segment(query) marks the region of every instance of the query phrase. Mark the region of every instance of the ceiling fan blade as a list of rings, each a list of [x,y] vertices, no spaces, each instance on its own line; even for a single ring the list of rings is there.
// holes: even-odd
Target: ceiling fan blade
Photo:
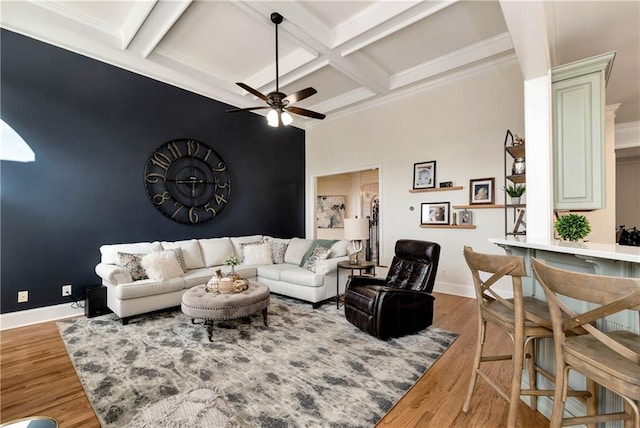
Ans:
[[[309,110],[303,108],[292,106],[288,106],[287,105],[286,110],[292,113],[297,114],[303,116],[309,117],[322,120],[326,117],[326,115]]]
[[[255,107],[239,108],[226,110],[226,112],[230,113],[235,112],[248,111],[260,109],[264,109],[271,108],[268,106],[253,106]]]
[[[266,102],[268,102],[268,98],[263,94],[256,90],[245,84],[240,82],[236,82],[237,85],[244,89],[248,92],[252,94]]]
[[[289,105],[307,98],[317,93],[317,90],[311,87],[308,87],[308,88],[301,90],[290,95],[284,98],[283,101],[288,101]]]

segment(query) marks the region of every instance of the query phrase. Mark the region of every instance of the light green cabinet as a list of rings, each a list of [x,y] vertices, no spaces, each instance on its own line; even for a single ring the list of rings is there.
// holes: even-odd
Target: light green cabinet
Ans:
[[[605,135],[604,128],[605,90],[606,80],[615,52],[591,58],[552,69],[554,172],[554,209],[591,210],[604,208],[605,199]]]

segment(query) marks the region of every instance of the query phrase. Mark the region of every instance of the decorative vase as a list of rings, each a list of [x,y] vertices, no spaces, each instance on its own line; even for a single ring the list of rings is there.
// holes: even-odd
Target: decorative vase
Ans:
[[[521,198],[522,197],[510,197],[510,201],[512,205],[515,205],[520,204]]]
[[[213,276],[207,283],[205,287],[205,292],[215,293],[219,292],[219,279],[217,276]]]
[[[525,174],[525,158],[520,157],[515,159],[512,168],[512,174],[515,175],[520,175]]]

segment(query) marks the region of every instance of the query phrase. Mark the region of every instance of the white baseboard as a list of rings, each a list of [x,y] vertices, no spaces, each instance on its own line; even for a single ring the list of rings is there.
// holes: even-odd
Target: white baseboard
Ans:
[[[473,298],[475,299],[475,291],[473,285],[467,284],[449,283],[447,282],[437,281],[434,287],[433,291],[448,294],[464,297]]]
[[[0,314],[0,330],[10,329],[51,321],[73,317],[80,315],[84,315],[84,308],[72,308],[70,303],[57,305],[8,313]]]

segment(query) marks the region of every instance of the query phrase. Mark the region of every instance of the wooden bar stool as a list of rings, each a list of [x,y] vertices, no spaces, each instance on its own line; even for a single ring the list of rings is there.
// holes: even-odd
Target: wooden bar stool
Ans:
[[[637,311],[640,318],[640,279],[605,276],[573,272],[551,267],[533,257],[532,266],[534,276],[545,291],[552,318],[556,361],[556,391],[550,427],[602,422],[625,419],[625,426],[640,428],[640,416],[637,402],[640,398],[640,334],[624,330],[607,332],[597,328],[597,321],[626,310]],[[587,378],[588,388],[594,390],[594,395],[587,402],[587,417],[563,418],[570,370],[575,370]],[[623,411],[605,414],[597,414],[597,400],[595,394],[596,383],[620,396],[624,404]],[[573,302],[569,308],[567,301]]]
[[[473,367],[468,392],[463,408],[464,413],[468,413],[477,377],[481,377],[509,403],[508,427],[515,427],[519,400],[521,395],[531,396],[531,407],[536,411],[538,395],[554,396],[554,390],[537,390],[536,385],[536,373],[540,373],[552,381],[554,377],[535,364],[534,340],[541,338],[552,338],[551,321],[547,303],[530,296],[523,296],[522,277],[527,276],[523,258],[519,256],[496,255],[476,253],[471,247],[464,246],[464,256],[472,274],[478,308],[478,338]],[[513,339],[513,350],[511,354],[503,355],[485,355],[484,346],[487,323],[491,323],[505,332]],[[513,379],[508,393],[491,379],[481,368],[482,363],[502,360],[513,360]],[[499,279],[510,276],[513,289],[513,298],[506,299],[502,297],[491,288]],[[529,389],[521,389],[522,372],[526,359],[529,378]],[[481,277],[481,273],[490,277],[484,281]]]

